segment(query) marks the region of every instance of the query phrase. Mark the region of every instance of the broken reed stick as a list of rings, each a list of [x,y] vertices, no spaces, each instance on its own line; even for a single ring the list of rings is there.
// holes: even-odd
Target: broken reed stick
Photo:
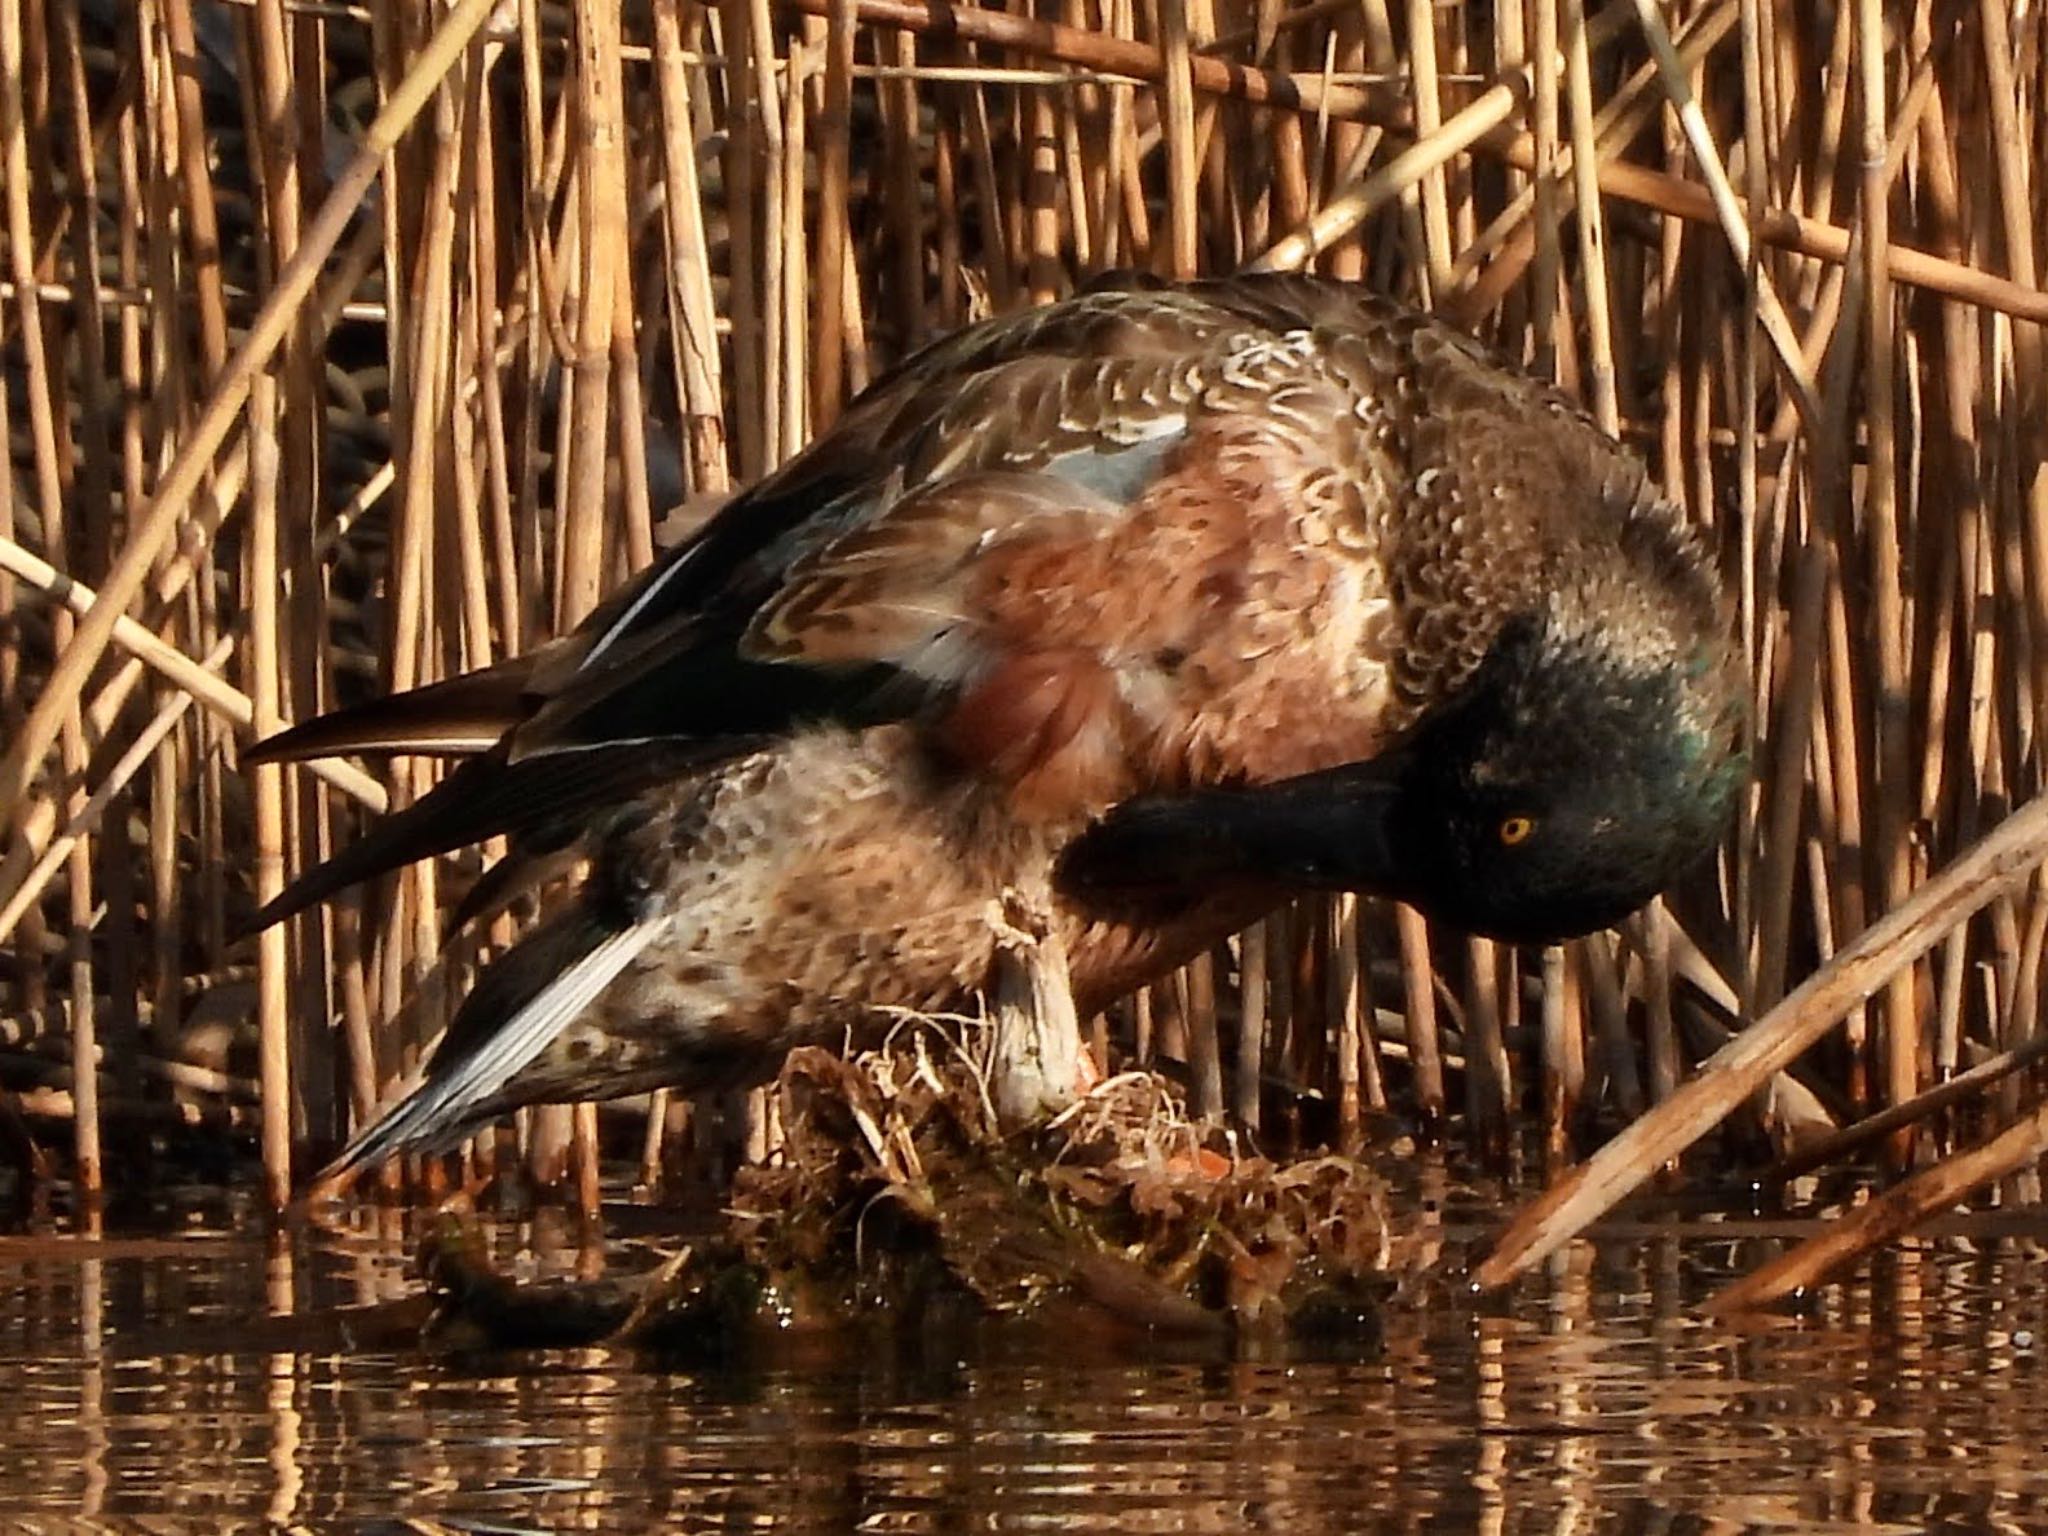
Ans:
[[[103,778],[83,805],[53,837],[20,883],[0,904],[0,944],[5,944],[61,866],[73,846],[98,825],[106,807],[134,778],[194,702],[194,694],[182,691],[171,695]],[[224,635],[202,664],[211,673],[224,666],[234,647],[234,638]]]
[[[115,1098],[101,1098],[96,1106],[99,1123],[117,1129],[177,1129],[252,1133],[260,1131],[260,1111],[252,1107],[219,1101],[202,1104],[186,1099],[128,1101]],[[25,1118],[76,1124],[80,1116],[80,1097],[70,1088],[31,1088],[12,1096],[12,1107]]]
[[[1968,1100],[2048,1054],[2048,1035],[2037,1035],[2017,1047],[2002,1052],[1904,1101],[1823,1137],[1784,1157],[1773,1171],[1778,1180],[1789,1180],[1846,1159],[1871,1143]]]
[[[1481,1288],[1495,1289],[1558,1249],[1717,1124],[1735,1107],[1888,981],[1977,911],[2034,871],[2048,851],[2048,798],[2040,798],[2015,813],[1880,921],[1871,925],[1769,1012],[1699,1066],[1693,1078],[1654,1110],[1630,1126],[1518,1214],[1474,1275]]]
[[[1979,1146],[1955,1154],[1872,1198],[1869,1203],[1830,1223],[1826,1229],[1709,1297],[1701,1309],[1709,1316],[1724,1316],[1760,1309],[1822,1282],[1829,1275],[1877,1247],[1907,1233],[1921,1220],[1955,1205],[1983,1186],[2037,1162],[2048,1149],[2048,1104],[2043,1104],[2022,1120]]]
[[[217,675],[216,670],[175,647],[134,619],[117,617],[112,633],[113,642],[158,672],[165,680],[229,723],[248,729],[255,721],[252,698]],[[6,537],[0,537],[0,567],[82,616],[89,615],[102,600],[100,595]],[[376,813],[386,810],[388,798],[383,786],[344,759],[328,758],[308,762],[309,770]]]

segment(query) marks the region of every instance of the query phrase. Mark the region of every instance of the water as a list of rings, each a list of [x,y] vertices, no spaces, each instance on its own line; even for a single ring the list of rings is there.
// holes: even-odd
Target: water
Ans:
[[[1909,1531],[2048,1530],[2047,1262],[2030,1228],[1957,1229],[1869,1264],[1795,1323],[1699,1324],[1691,1306],[1761,1250],[1730,1227],[1636,1225],[1571,1249],[1501,1302],[1393,1308],[1379,1337],[1271,1359],[1192,1358],[1078,1338],[799,1339],[707,1368],[603,1349],[461,1355],[352,1342],[333,1310],[413,1294],[397,1233],[297,1231],[272,1242],[236,1213],[198,1206],[127,1237],[0,1236],[0,1530],[604,1531],[746,1529],[831,1532],[1106,1531]],[[638,1238],[584,1250],[543,1229],[499,1233],[508,1260],[541,1271],[644,1268],[652,1253]]]

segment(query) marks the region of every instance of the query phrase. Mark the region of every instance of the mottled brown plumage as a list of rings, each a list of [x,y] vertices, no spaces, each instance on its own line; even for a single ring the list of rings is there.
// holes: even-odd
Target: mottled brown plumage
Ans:
[[[258,915],[270,922],[374,872],[502,832],[524,860],[579,846],[594,862],[584,895],[495,965],[465,1006],[416,1095],[351,1147],[350,1161],[448,1136],[519,1103],[760,1077],[796,1040],[830,1038],[868,1007],[958,1005],[986,978],[992,905],[1007,887],[1053,884],[1084,1010],[1172,966],[1302,885],[1379,889],[1509,936],[1549,936],[1613,920],[1708,845],[1733,786],[1737,671],[1718,587],[1694,538],[1631,457],[1564,399],[1440,324],[1346,284],[1281,276],[1102,291],[967,330],[920,353],[858,398],[832,430],[562,639],[522,662],[290,731],[262,749],[271,758],[347,750],[474,752],[442,784]],[[1505,815],[1535,819],[1528,849],[1495,837]]]

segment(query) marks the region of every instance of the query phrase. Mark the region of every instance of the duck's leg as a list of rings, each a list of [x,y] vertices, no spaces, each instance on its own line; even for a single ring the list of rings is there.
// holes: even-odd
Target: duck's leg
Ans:
[[[1072,1104],[1097,1076],[1081,1037],[1064,942],[1051,912],[1050,897],[1041,884],[1035,891],[1005,891],[998,919],[990,994],[993,1015],[990,1085],[999,1120],[1005,1129],[1016,1129],[1048,1119]]]

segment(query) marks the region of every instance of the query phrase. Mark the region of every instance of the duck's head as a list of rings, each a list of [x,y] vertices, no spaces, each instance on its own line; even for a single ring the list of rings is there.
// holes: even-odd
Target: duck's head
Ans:
[[[1718,636],[1647,660],[1617,653],[1616,635],[1594,635],[1564,642],[1534,618],[1509,624],[1457,699],[1388,755],[1299,780],[1287,789],[1304,811],[1325,796],[1335,821],[1320,851],[1306,848],[1296,877],[1310,884],[1369,890],[1408,901],[1432,916],[1467,930],[1517,942],[1553,942],[1609,926],[1661,892],[1710,850],[1726,823],[1743,777],[1738,689],[1729,648]]]
[[[1641,612],[1596,622],[1575,601],[1555,600],[1502,626],[1481,665],[1401,742],[1373,759],[1271,784],[1130,802],[1109,815],[1069,850],[1064,872],[1071,884],[1267,882],[1282,888],[1351,890],[1398,898],[1447,924],[1517,943],[1556,942],[1611,925],[1659,893],[1713,848],[1742,782],[1739,667],[1717,606],[1704,626],[1684,613],[1646,625]]]

